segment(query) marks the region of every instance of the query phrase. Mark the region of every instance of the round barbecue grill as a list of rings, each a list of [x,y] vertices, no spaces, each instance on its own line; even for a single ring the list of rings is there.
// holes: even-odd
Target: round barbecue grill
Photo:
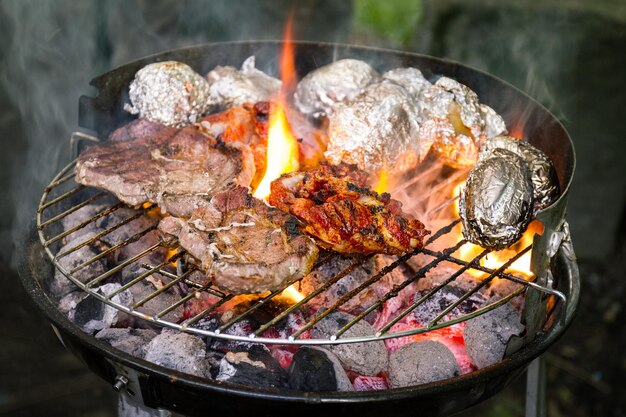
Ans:
[[[468,262],[453,255],[466,242],[461,239],[442,249],[432,250],[431,246],[460,226],[458,219],[433,232],[424,248],[403,256],[342,297],[330,308],[311,319],[287,337],[263,337],[265,331],[324,291],[367,259],[359,259],[302,300],[282,309],[249,335],[229,334],[230,328],[279,296],[283,288],[262,296],[217,328],[209,330],[199,324],[203,319],[234,296],[192,279],[193,269],[182,269],[183,250],[174,252],[161,241],[115,267],[84,280],[75,276],[84,268],[136,241],[156,228],[157,220],[138,233],[68,269],[59,260],[113,232],[154,208],[149,205],[70,248],[62,248],[62,241],[92,223],[124,207],[121,203],[111,203],[99,212],[66,230],[61,227],[63,219],[90,204],[107,199],[107,194],[73,183],[73,161],[62,169],[45,189],[37,214],[37,231],[26,251],[21,275],[26,288],[52,322],[61,340],[100,375],[151,408],[164,408],[191,415],[200,415],[206,411],[236,413],[253,412],[263,415],[274,415],[287,409],[310,415],[320,412],[357,412],[367,415],[387,414],[391,407],[396,413],[422,410],[424,415],[448,415],[494,394],[523,371],[526,365],[560,337],[571,321],[578,303],[579,277],[564,218],[567,195],[575,164],[572,144],[562,125],[544,108],[515,88],[492,76],[453,62],[420,55],[352,46],[301,42],[296,44],[296,65],[300,77],[317,67],[341,58],[362,59],[381,71],[402,66],[418,67],[428,79],[441,74],[453,78],[473,89],[484,102],[501,114],[509,126],[522,126],[528,139],[551,158],[556,168],[562,193],[560,199],[537,216],[544,224],[544,233],[497,269],[485,268],[478,263],[488,250]],[[423,333],[465,321],[496,308],[518,296],[525,297],[526,334],[509,344],[510,354],[498,363],[465,375],[424,385],[380,391],[339,393],[285,392],[247,387],[200,378],[161,367],[121,352],[85,333],[58,311],[44,284],[56,269],[92,297],[130,315],[159,325],[213,338],[255,343],[316,345],[366,342]],[[255,55],[258,67],[273,73],[280,46],[279,42],[236,42],[205,45],[162,53],[126,65],[94,79],[92,83],[98,90],[97,97],[80,97],[79,124],[91,132],[75,135],[74,139],[105,138],[110,132],[133,118],[123,110],[129,84],[137,70],[151,62],[174,60],[185,62],[202,74],[218,65],[238,65],[250,55]],[[483,271],[488,277],[478,282],[425,327],[392,332],[393,325],[426,300],[417,301],[373,334],[359,337],[343,336],[352,326],[442,262],[457,265],[456,272],[430,292],[435,293],[470,269]],[[428,259],[419,270],[377,300],[329,338],[300,338],[304,333],[351,298],[412,257],[418,255]],[[496,278],[512,281],[520,286],[508,295],[469,314],[446,320],[444,316]],[[143,264],[146,271],[108,295],[96,290],[99,285],[121,270],[153,252],[164,248],[170,252],[164,262]],[[172,279],[168,284],[133,305],[126,305],[115,300],[116,295],[150,277],[155,272]],[[168,320],[168,314],[202,293],[209,293],[219,300],[181,323]],[[182,282],[192,289],[188,294],[160,311],[147,313],[140,307]],[[532,251],[534,276],[525,281],[506,270],[513,262],[528,251]]]

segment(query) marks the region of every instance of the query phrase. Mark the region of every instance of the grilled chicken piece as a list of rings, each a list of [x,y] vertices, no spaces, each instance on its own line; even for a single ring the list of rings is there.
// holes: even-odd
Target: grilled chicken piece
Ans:
[[[279,210],[268,206],[260,200],[253,198],[245,188],[239,187],[232,190],[216,194],[208,205],[196,209],[189,220],[170,216],[163,219],[158,226],[161,231],[177,238],[181,246],[197,259],[199,265],[216,286],[235,294],[264,292],[279,289],[290,281],[298,279],[310,272],[312,266],[318,255],[318,249],[312,239],[300,232],[296,218]]]
[[[368,254],[372,253],[401,254],[423,246],[423,237],[430,233],[419,220],[414,219],[401,211],[401,202],[392,199],[388,193],[380,194],[337,177],[331,173],[323,170],[304,172],[295,172],[284,175],[271,183],[270,204],[295,216],[304,223],[305,232],[317,238],[320,246],[342,253],[357,253]]]
[[[253,156],[235,142],[227,145],[220,141],[208,138],[192,126],[179,129],[142,119],[138,119],[116,130],[105,143],[90,147],[79,156],[75,168],[77,182],[110,191],[122,201],[132,206],[150,202],[157,203],[163,211],[183,215],[214,194],[231,188],[236,185],[248,186],[255,172]]]

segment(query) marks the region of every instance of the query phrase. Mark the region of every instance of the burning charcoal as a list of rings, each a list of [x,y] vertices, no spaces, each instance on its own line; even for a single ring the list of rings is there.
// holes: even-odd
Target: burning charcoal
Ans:
[[[366,391],[381,390],[385,390],[389,388],[389,386],[385,377],[375,376],[364,376],[360,375],[355,377],[353,381],[353,386],[355,391]]]
[[[154,315],[176,303],[182,298],[180,290],[178,286],[173,286],[148,301],[135,310],[143,313]],[[170,282],[172,280],[158,273],[153,273],[131,286],[128,290],[133,296],[134,302],[138,302],[149,296]],[[126,268],[122,271],[122,283],[126,284],[143,274],[149,270],[136,263]],[[183,317],[183,307],[180,306],[161,317],[164,320],[176,323]]]
[[[169,329],[164,329],[161,334],[152,339],[145,349],[145,358],[146,360],[173,370],[182,372],[197,376],[210,378],[210,362],[207,358],[206,347],[205,343],[199,337]]]
[[[195,122],[213,105],[210,99],[209,83],[186,64],[174,61],[167,61],[147,65],[137,72],[129,87],[129,95],[132,105],[125,104],[124,109],[132,114],[137,114],[142,118],[161,123],[169,126],[182,127]]]
[[[255,57],[251,56],[243,62],[241,70],[235,68],[230,66],[218,66],[207,74],[206,77],[210,85],[210,94],[211,102],[215,103],[225,108],[242,105],[247,102],[253,103],[270,100],[278,96],[281,86],[281,81],[268,75],[261,71],[255,68]]]
[[[330,307],[340,298],[345,294],[362,284],[372,276],[372,261],[368,261],[351,272],[311,300],[308,305],[318,307]],[[337,254],[325,262],[312,272],[305,276],[296,287],[303,295],[307,296],[316,290],[349,266],[356,262],[355,258],[344,256]],[[367,306],[365,300],[375,297],[373,287],[369,287],[344,304],[341,308],[350,311],[357,311]]]
[[[460,374],[460,370],[456,360],[452,353],[444,344],[433,341],[425,341],[421,342],[407,344],[391,354],[389,359],[388,378],[389,386],[393,388],[412,386],[441,380],[453,377]]]
[[[382,371],[387,367],[388,357],[384,342],[380,341],[331,345],[327,348],[337,356],[346,369],[364,375],[375,375]],[[348,323],[354,319],[354,316],[346,313],[337,311],[330,314],[320,321],[313,327],[311,332],[313,337],[318,338],[328,338],[334,334]],[[343,338],[366,336],[375,334],[376,330],[369,324],[363,321],[359,321],[342,335]]]
[[[431,321],[450,305],[457,301],[465,293],[462,289],[448,285],[433,294],[420,304],[411,312],[409,317],[414,320],[422,326],[426,326]],[[443,318],[443,320],[448,320],[471,313],[481,307],[485,303],[486,299],[477,292],[465,300]],[[419,300],[429,292],[427,290],[416,292],[411,302],[415,302]]]
[[[107,305],[95,297],[87,296],[77,303],[74,311],[70,318],[86,332],[92,334],[103,329],[113,327],[128,327],[132,322],[132,317],[114,307]],[[132,295],[127,290],[119,293],[112,297],[110,301],[126,306],[132,305]],[[116,283],[102,285],[96,289],[96,293],[107,296],[119,289],[122,285]]]
[[[494,278],[485,292],[485,296],[492,299],[497,300],[501,299],[523,288],[525,285],[507,279]],[[524,292],[520,295],[508,302],[519,311],[523,311],[524,301]]]
[[[497,308],[468,321],[464,331],[464,336],[467,352],[478,369],[494,364],[503,358],[509,339],[514,335],[519,335],[524,330],[519,313],[509,304],[505,304]]]
[[[360,60],[348,59],[343,59],[319,68],[306,75],[298,84],[294,97],[297,108],[303,113],[317,117],[331,114],[339,103],[352,101],[368,85],[378,79],[378,74],[370,65]]]
[[[352,391],[353,387],[349,379],[338,358],[328,350],[316,347],[302,347],[295,354],[289,370],[289,384],[292,389],[303,391],[311,391],[315,392],[324,391]]]
[[[479,160],[487,159],[491,157],[495,149],[505,149],[514,153],[522,158],[531,172],[531,179],[533,186],[533,202],[534,210],[537,211],[547,207],[559,198],[559,187],[555,169],[549,158],[540,150],[531,145],[528,141],[514,138],[507,136],[499,136],[488,140],[480,148]]]
[[[109,214],[96,220],[95,225],[101,230],[107,230],[112,228],[132,217],[141,214],[139,217],[117,228],[102,236],[101,240],[112,246],[116,245],[127,240],[133,236],[143,231],[156,224],[158,220],[152,218],[148,215],[139,210],[135,210],[127,207],[122,207]]]
[[[466,239],[485,248],[492,249],[502,249],[512,244],[520,238],[532,219],[533,197],[533,187],[531,179],[531,174],[522,158],[505,149],[495,149],[490,158],[479,161],[470,173],[465,186],[461,191],[459,206],[459,213],[464,227],[463,234]]]
[[[416,291],[427,291],[439,285],[448,279],[454,274],[457,273],[457,269],[440,264],[435,268],[427,272],[423,278],[417,281]],[[456,277],[454,281],[446,288],[452,287],[456,289],[462,290],[467,292],[477,285],[477,280],[466,272]],[[422,264],[416,264],[415,267],[418,268],[422,266]],[[408,261],[410,265],[413,258]]]
[[[232,352],[227,352],[220,362],[220,369],[216,380],[220,381],[224,381],[236,384],[266,388],[288,388],[287,375],[277,362],[268,352],[264,346],[256,345],[246,351]]]
[[[100,252],[88,244],[62,257],[58,258],[59,265],[69,272],[80,265],[98,255]],[[54,275],[50,283],[50,291],[56,298],[60,299],[69,293],[78,290],[77,286],[59,270],[55,269]],[[100,259],[79,269],[70,275],[82,283],[86,283],[92,279],[104,273],[107,269],[106,260]],[[93,231],[82,235],[77,239],[71,241],[62,247],[58,253],[62,253],[77,246],[83,242],[88,240],[94,236]]]
[[[333,165],[343,162],[356,164],[359,168],[369,172],[377,172],[384,170],[390,173],[398,173],[414,166],[420,156],[420,146],[417,139],[419,128],[417,121],[418,111],[413,98],[404,87],[389,80],[370,85],[352,101],[338,106],[329,119],[329,141],[327,150],[324,155]]]
[[[110,208],[111,204],[107,203],[101,203],[102,200],[98,200],[98,203],[89,204],[69,214],[62,219],[63,230],[66,231],[70,230],[91,219],[98,214]],[[75,240],[85,234],[92,233],[91,236],[95,233],[102,231],[97,225],[98,220],[96,220],[71,233],[66,238],[67,241],[71,240]]]
[[[145,347],[151,340],[157,336],[156,331],[145,329],[121,328],[107,328],[109,329],[104,329],[95,334],[96,338],[105,342],[117,349],[118,349],[136,357],[143,358],[145,353],[144,351]]]

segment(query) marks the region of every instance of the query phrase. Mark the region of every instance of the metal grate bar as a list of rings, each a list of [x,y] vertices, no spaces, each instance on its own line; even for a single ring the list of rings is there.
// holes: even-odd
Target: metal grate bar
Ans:
[[[332,337],[334,339],[338,338],[368,314],[383,305],[388,300],[397,296],[399,292],[418,279],[424,277],[427,272],[444,260],[444,255],[447,253],[452,253],[460,248],[466,242],[462,240],[454,246],[445,250],[440,257],[438,257],[429,263],[423,266],[411,277],[400,284],[393,287],[392,291],[387,292],[386,294],[361,313],[359,314],[352,320],[336,332]]]
[[[127,266],[133,263],[144,256],[153,251],[162,244],[159,242],[131,258],[110,269],[106,272],[88,282],[85,286],[89,288],[116,273]]]
[[[168,259],[164,261],[155,267],[149,269],[124,285],[107,295],[107,300],[114,296],[123,291],[133,286],[162,268],[167,265],[167,264],[176,260],[182,256],[182,253],[177,253]]]
[[[98,260],[103,258],[129,244],[137,241],[151,231],[156,229],[156,224],[132,236],[126,240],[101,252],[92,258],[80,264],[71,270],[70,275],[81,269],[89,265]],[[71,248],[74,250],[75,250],[75,248]]]
[[[46,209],[55,204],[73,195],[86,188],[84,185],[80,184],[76,186],[76,187],[65,193],[60,195],[44,204],[43,204],[39,207],[38,212],[41,213]]]
[[[206,284],[205,286],[198,288],[184,297],[179,300],[175,303],[164,309],[155,315],[154,316],[155,319],[158,319],[172,311],[182,305],[186,302],[196,297],[199,293],[203,292],[209,288],[211,284]]]
[[[490,282],[495,277],[500,273],[505,270],[514,262],[522,256],[532,248],[532,244],[523,249],[511,258],[496,270],[491,273],[488,277],[482,280],[479,284],[474,287],[469,291],[462,295],[458,300],[451,304],[446,308],[429,323],[429,327],[432,324],[436,324],[442,318],[453,310],[472,295],[474,294]]]
[[[183,280],[189,275],[194,272],[194,270],[190,270],[185,273],[179,277],[175,278],[152,293],[142,299],[138,302],[133,305],[131,309],[136,309],[142,306],[149,301],[153,299],[157,296],[163,293],[175,285]]]
[[[461,268],[454,273],[447,279],[429,291],[418,300],[404,310],[397,316],[391,320],[384,326],[379,329],[378,328],[377,337],[385,333],[398,322],[429,298],[444,287],[452,282],[463,273],[469,269],[471,264],[472,265],[478,264],[479,260],[491,252],[489,250],[485,250],[478,255],[467,265]]]
[[[81,248],[82,247],[92,243],[104,236],[109,234],[115,230],[137,219],[143,215],[143,213],[138,213],[134,215],[103,231],[95,235],[91,238],[67,250],[56,255],[55,259],[57,260]],[[148,230],[153,230],[156,228],[156,224],[151,228],[147,229],[146,234]],[[131,238],[126,240],[130,240]]]
[[[50,191],[58,186],[75,177],[75,172],[73,172],[49,184],[45,189],[46,191]]]
[[[282,320],[290,313],[303,305],[324,291],[332,285],[365,263],[370,257],[365,257],[359,259],[334,276],[317,289],[300,301],[280,313],[271,320],[258,328],[253,334],[253,336],[258,336],[269,328]]]
[[[372,285],[401,264],[405,262],[410,258],[420,253],[421,249],[417,249],[412,252],[405,254],[389,265],[385,267],[379,272],[356,288],[343,295],[335,304],[323,312],[293,334],[292,334],[290,338],[297,338],[305,331],[313,326],[340,306],[368,287]],[[441,229],[427,240],[426,245],[431,243],[448,232],[454,227],[455,221],[449,225]]]
[[[228,295],[216,289],[210,288],[210,282],[208,288],[206,284],[201,284],[188,280],[188,275],[199,270],[195,269],[192,269],[184,273],[186,276],[183,281],[185,284],[190,285],[196,288],[204,288],[204,291],[216,296],[222,298]],[[163,270],[159,273],[171,279],[178,279],[178,275]],[[143,264],[144,267],[150,268],[152,266],[146,265],[148,264]]]
[[[290,286],[301,280],[302,278],[291,281],[279,289],[272,292],[268,295],[259,299],[256,303],[246,310],[240,314],[234,317],[230,320],[221,326],[216,330],[216,334],[222,332],[226,330],[233,325],[238,321],[244,318],[251,313],[266,304],[276,296]],[[324,258],[317,262],[311,269],[310,273],[314,271],[329,260],[330,260],[332,256],[331,254],[327,254]]]
[[[71,228],[48,240],[44,244],[46,247],[55,242],[67,236],[84,227],[90,223],[96,221],[96,220],[105,216],[115,211],[124,206],[121,202],[89,219],[72,228]]]
[[[50,219],[41,224],[42,228],[47,226],[65,217],[70,214],[75,212],[82,208],[99,199],[108,194],[102,192],[80,203],[75,205],[69,209]]]
[[[182,329],[187,328],[194,323],[198,321],[204,317],[208,314],[215,310],[220,306],[234,297],[234,295],[230,294],[225,297],[219,300],[215,303],[193,317],[189,319],[182,323]]]

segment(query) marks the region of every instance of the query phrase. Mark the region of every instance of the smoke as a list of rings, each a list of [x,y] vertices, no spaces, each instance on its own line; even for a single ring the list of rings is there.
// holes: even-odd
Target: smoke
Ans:
[[[168,0],[96,1],[49,0],[44,2],[33,0],[5,0],[0,5],[0,105],[8,107],[0,120],[0,127],[4,143],[2,187],[5,191],[2,219],[3,233],[0,237],[0,256],[11,260],[14,267],[19,260],[19,254],[13,250],[20,247],[34,221],[37,205],[45,186],[70,159],[69,136],[78,129],[78,100],[80,96],[94,94],[88,82],[97,75],[136,59],[166,50],[204,43],[230,40],[281,39],[284,22],[292,0],[261,2],[251,0],[185,1]],[[352,6],[350,2],[310,0],[296,2],[296,39],[343,41],[347,37]]]

